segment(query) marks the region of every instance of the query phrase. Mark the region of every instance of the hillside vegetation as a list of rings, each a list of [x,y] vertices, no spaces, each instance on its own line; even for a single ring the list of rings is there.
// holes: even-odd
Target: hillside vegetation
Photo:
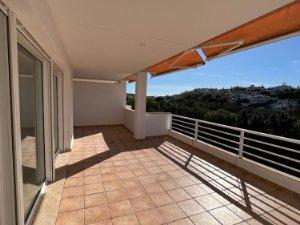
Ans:
[[[269,88],[252,86],[248,87],[235,87],[228,89],[212,89],[200,88],[174,95],[168,96],[147,96],[147,112],[170,112],[173,114],[210,121],[237,127],[269,133],[292,138],[300,139],[300,87],[295,88],[285,85]],[[134,108],[134,94],[127,94],[127,104]]]

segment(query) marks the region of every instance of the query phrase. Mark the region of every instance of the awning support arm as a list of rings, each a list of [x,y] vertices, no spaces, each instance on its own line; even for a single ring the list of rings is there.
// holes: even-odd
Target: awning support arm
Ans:
[[[211,57],[208,57],[204,60],[209,61],[213,59],[221,57],[227,54],[233,50],[237,49],[239,47],[244,44],[244,40],[241,40],[237,41],[229,42],[225,43],[215,44],[203,46],[199,46],[199,48],[203,49],[219,47],[228,46],[232,45],[233,46],[220,53],[216,55]]]
[[[197,52],[195,49],[190,49],[185,51],[184,51],[176,60],[171,63],[171,65],[169,65],[169,68],[172,69],[182,69],[193,68],[197,68],[195,67],[199,66],[199,64],[191,66],[174,66],[178,61],[191,51],[195,50],[196,52],[199,56],[201,59],[201,57]],[[203,63],[200,64],[203,65]]]

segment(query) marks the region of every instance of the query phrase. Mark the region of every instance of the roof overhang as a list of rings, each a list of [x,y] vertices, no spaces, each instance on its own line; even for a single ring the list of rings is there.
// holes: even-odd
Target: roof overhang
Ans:
[[[69,59],[77,76],[95,79],[122,80],[128,75],[153,67],[157,67],[159,63],[176,56],[181,55],[168,71],[162,72],[171,72],[175,67],[192,66],[188,62],[183,63],[189,53],[196,46],[217,36],[292,2],[291,0],[261,0],[241,1],[231,0],[227,1],[197,0],[184,1],[180,0],[148,1],[139,0],[109,1],[89,0],[91,1],[73,0],[41,0],[37,2],[46,1]],[[196,63],[202,64],[199,58]],[[152,72],[160,74],[160,70]]]
[[[300,34],[300,1],[295,1],[248,22],[204,42],[196,46],[189,50],[174,56],[146,69],[152,76],[160,75],[176,71],[180,69],[184,69],[199,65],[204,65],[204,61],[200,56],[196,57],[197,49],[201,49],[205,56],[206,61],[216,58],[261,45]],[[135,81],[135,76],[131,75],[125,78],[130,82]],[[174,62],[179,66],[174,68]]]

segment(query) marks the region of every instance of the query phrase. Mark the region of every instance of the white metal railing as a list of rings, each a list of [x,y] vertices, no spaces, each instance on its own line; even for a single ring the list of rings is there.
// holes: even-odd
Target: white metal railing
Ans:
[[[293,139],[264,133],[240,128],[191,118],[172,114],[171,117],[171,130],[175,131],[190,137],[197,141],[200,140],[218,146],[235,154],[240,158],[245,157],[266,165],[273,167],[277,167],[284,168],[297,174],[297,176],[300,175],[300,140]]]

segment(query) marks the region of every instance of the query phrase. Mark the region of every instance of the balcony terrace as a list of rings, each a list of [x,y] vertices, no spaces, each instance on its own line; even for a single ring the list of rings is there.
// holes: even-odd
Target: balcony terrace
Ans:
[[[75,129],[75,140],[73,150],[60,155],[57,161],[56,182],[50,184],[46,191],[40,208],[33,224],[79,225],[88,224],[139,224],[143,225],[168,224],[292,224],[299,224],[300,218],[300,196],[279,186],[261,178],[223,160],[191,146],[169,136],[150,137],[143,140],[134,139],[132,133],[121,125],[106,126],[79,127]]]
[[[0,213],[0,225],[71,225],[138,224],[142,225],[175,224],[300,224],[300,141],[170,114],[170,113],[146,113],[148,76],[153,78],[171,73],[208,65],[218,58],[260,46],[300,35],[300,1],[290,0],[215,1],[207,0],[182,1],[178,0],[160,1],[107,1],[27,0],[0,0]],[[126,85],[130,82],[135,82],[134,110],[126,108]],[[286,57],[274,50],[270,57],[282,65],[281,59]],[[224,79],[215,77],[212,81],[221,83]],[[290,52],[297,53],[297,48],[291,48]]]

